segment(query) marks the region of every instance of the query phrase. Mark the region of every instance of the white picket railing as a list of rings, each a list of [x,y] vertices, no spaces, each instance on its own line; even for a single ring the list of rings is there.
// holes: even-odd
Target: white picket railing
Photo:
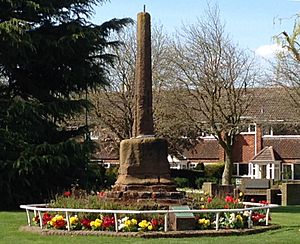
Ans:
[[[259,210],[266,209],[266,225],[270,224],[269,223],[270,209],[273,208],[279,207],[279,205],[273,204],[264,204],[248,202],[243,202],[245,208],[235,209],[206,209],[176,210],[145,210],[141,211],[137,210],[114,210],[92,209],[82,209],[60,208],[48,208],[46,204],[38,204],[20,205],[20,208],[26,210],[28,225],[30,226],[32,225],[30,212],[33,212],[35,217],[38,213],[40,224],[40,228],[43,229],[42,216],[42,212],[61,212],[65,213],[67,224],[67,230],[71,231],[70,216],[71,213],[95,213],[102,214],[104,213],[109,214],[113,214],[115,221],[115,231],[118,232],[118,215],[123,214],[164,214],[164,232],[168,231],[168,215],[171,213],[216,213],[216,230],[219,230],[220,213],[235,213],[240,212],[249,211],[248,228],[252,228],[252,224],[251,217],[253,212]]]

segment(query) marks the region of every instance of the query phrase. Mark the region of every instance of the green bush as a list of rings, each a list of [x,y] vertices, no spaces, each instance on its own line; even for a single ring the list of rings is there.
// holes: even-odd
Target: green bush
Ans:
[[[205,165],[204,172],[205,177],[208,178],[212,178],[221,179],[222,177],[223,172],[224,168],[224,163],[222,162],[220,163],[214,163]]]
[[[105,188],[109,188],[116,182],[118,174],[118,169],[120,168],[116,166],[112,166],[114,167],[111,167],[107,169],[106,168],[105,177],[105,182],[104,186]]]
[[[181,188],[185,188],[190,186],[190,182],[189,179],[185,178],[176,177],[175,179],[174,177],[174,182],[175,180],[176,187]]]
[[[204,163],[200,162],[200,164],[199,162],[195,168],[195,170],[204,171],[205,168]]]
[[[189,183],[189,187],[196,187],[196,186],[195,182],[197,178],[201,177],[205,176],[204,175],[203,171],[196,170],[192,169],[179,169],[181,170],[175,169],[171,169],[171,176],[175,181],[175,178],[184,178],[188,179]]]

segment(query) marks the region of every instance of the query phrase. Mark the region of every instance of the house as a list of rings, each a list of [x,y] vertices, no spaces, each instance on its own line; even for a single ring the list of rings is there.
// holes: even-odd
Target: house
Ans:
[[[237,177],[248,177],[254,179],[262,179],[262,178],[278,180],[300,180],[300,135],[264,135],[261,128],[256,124],[251,125],[252,131],[242,132],[236,137],[236,141],[234,145],[234,153],[233,157],[234,163],[234,170],[233,175]],[[196,164],[200,162],[206,164],[225,161],[225,156],[224,151],[215,138],[205,138],[204,136],[194,149],[185,152],[184,155],[189,162]]]
[[[244,116],[243,116],[248,123],[240,129],[240,134],[236,136],[234,146],[234,153],[233,157],[234,163],[234,170],[233,175],[236,177],[246,177],[254,179],[295,180],[300,180],[300,125],[297,120],[300,114],[297,108],[291,105],[289,98],[282,88],[254,88],[253,93],[254,98],[250,107]],[[208,164],[225,161],[225,154],[223,149],[213,136],[208,135],[199,138],[199,142],[194,148],[183,153],[183,158],[179,159],[170,155],[168,159],[172,168],[182,169],[187,168],[194,168],[200,163]],[[110,163],[117,164],[118,158],[118,152],[108,147],[104,147],[94,155],[104,163]]]
[[[236,177],[246,177],[254,179],[295,180],[300,180],[300,125],[298,121],[299,116],[299,112],[297,107],[292,106],[289,98],[282,88],[257,88],[255,92],[255,97],[252,105],[244,116],[250,123],[242,128],[241,133],[235,138],[233,159],[234,163],[234,170],[233,175]],[[225,160],[225,156],[224,151],[215,138],[210,136],[200,138],[200,141],[196,147],[191,150],[185,152],[184,155],[189,162],[206,164],[214,162],[221,162]]]

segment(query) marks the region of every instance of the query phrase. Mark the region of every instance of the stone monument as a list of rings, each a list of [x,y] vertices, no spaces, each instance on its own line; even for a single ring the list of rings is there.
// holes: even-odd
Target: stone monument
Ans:
[[[167,158],[167,140],[155,137],[154,133],[152,103],[152,79],[151,56],[151,37],[150,14],[144,11],[137,15],[137,55],[136,66],[135,89],[135,108],[134,115],[133,138],[124,140],[120,143],[120,166],[117,180],[112,190],[107,197],[122,200],[126,200],[147,201],[151,199],[156,201],[170,204],[183,202],[184,197],[184,193],[176,191],[175,186],[170,177],[170,167]]]

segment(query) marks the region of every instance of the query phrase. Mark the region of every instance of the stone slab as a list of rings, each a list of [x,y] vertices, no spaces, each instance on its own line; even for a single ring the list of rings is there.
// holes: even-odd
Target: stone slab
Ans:
[[[196,222],[195,217],[193,213],[170,213],[169,216],[169,225],[170,229],[176,231],[191,230],[195,230],[196,226]],[[190,210],[189,206],[185,205],[181,206],[170,206],[170,210]]]

